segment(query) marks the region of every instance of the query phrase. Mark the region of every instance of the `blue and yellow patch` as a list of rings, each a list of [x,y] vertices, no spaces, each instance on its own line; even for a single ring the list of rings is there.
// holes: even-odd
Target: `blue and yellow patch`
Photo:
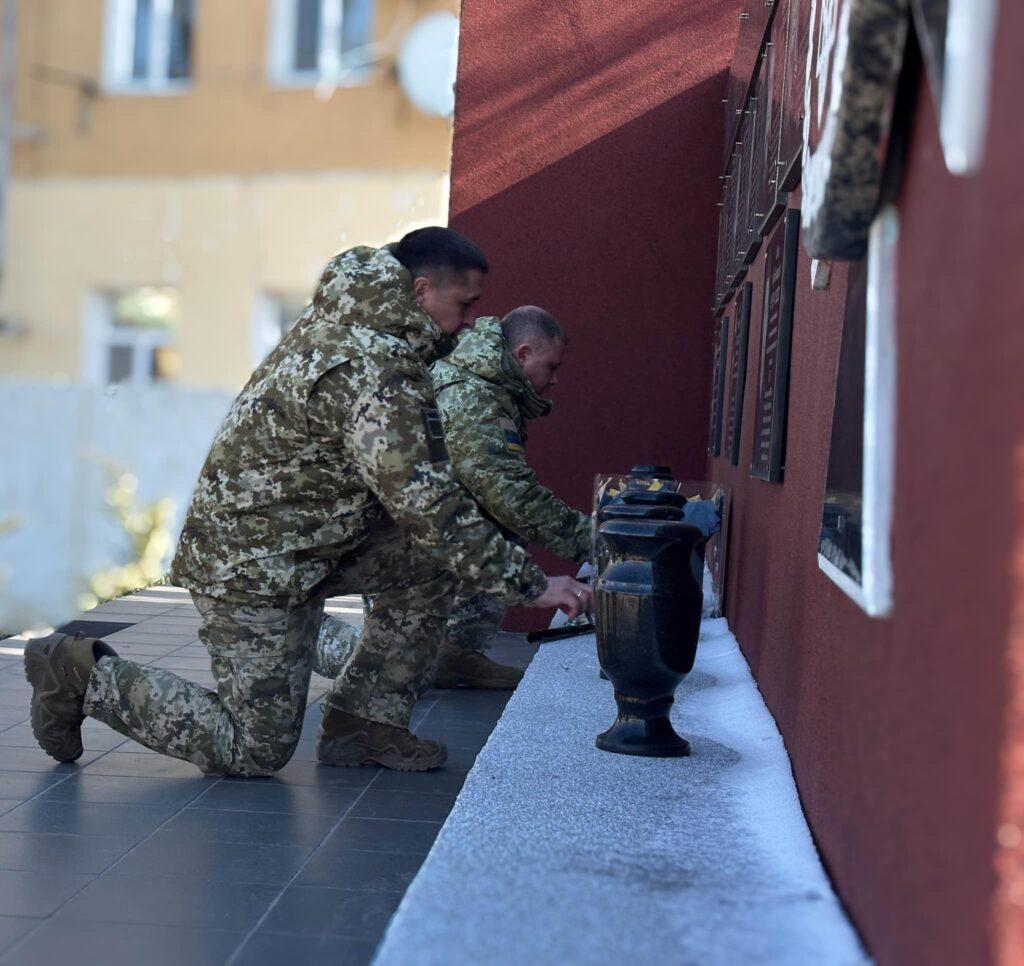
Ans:
[[[510,452],[521,454],[525,452],[524,446],[515,423],[508,419],[504,418],[499,421],[499,426],[502,432],[505,445]]]

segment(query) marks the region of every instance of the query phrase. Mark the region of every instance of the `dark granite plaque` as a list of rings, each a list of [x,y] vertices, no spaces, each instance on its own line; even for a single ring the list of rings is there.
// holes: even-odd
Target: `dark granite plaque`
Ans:
[[[773,29],[773,38],[766,46],[763,68],[764,76],[765,134],[763,173],[757,211],[762,214],[757,230],[762,239],[770,233],[775,223],[786,207],[788,193],[779,189],[780,176],[779,158],[782,128],[786,57],[785,38],[786,20],[780,18]],[[781,31],[782,41],[773,39]]]
[[[738,465],[740,447],[741,427],[745,392],[750,313],[752,298],[752,283],[748,282],[742,286],[736,307],[735,318],[731,348],[731,359],[729,389],[729,400],[727,414],[725,452],[734,466]]]
[[[799,183],[803,145],[804,107],[811,12],[811,0],[785,0],[785,71],[778,165],[781,191],[790,191]],[[783,22],[781,12],[775,20],[778,43],[783,41]],[[826,6],[836,7],[834,2]]]
[[[789,209],[776,227],[765,249],[765,256],[759,374],[753,438],[752,476],[771,482],[781,481],[783,474],[789,375],[790,345],[794,302],[798,236],[800,223],[800,211]]]
[[[741,259],[737,256],[737,242],[742,215],[740,200],[744,196],[744,171],[742,163],[742,146],[736,146],[729,169],[730,178],[729,183],[731,194],[729,205],[729,228],[727,238],[729,249],[729,256],[726,291],[731,293],[738,285],[743,271]]]
[[[760,204],[766,178],[765,171],[765,151],[767,108],[767,100],[765,96],[766,75],[763,68],[758,74],[754,95],[750,103],[750,129],[751,149],[749,157],[748,202],[748,214],[746,248],[743,261],[748,265],[753,261],[760,246],[762,238],[759,228],[764,216],[764,211]]]
[[[708,453],[712,456],[720,456],[721,446],[724,403],[725,374],[728,350],[729,317],[725,315],[717,324],[717,334],[715,346],[710,419],[710,427]]]

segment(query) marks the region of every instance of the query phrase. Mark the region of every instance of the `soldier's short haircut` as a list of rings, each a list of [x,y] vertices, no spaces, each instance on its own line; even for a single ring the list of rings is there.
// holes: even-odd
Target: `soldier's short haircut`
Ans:
[[[531,305],[525,305],[512,310],[501,320],[502,332],[507,345],[513,348],[526,342],[537,340],[559,340],[567,344],[566,333],[558,322],[550,313],[539,307]]]
[[[428,227],[409,232],[398,242],[390,246],[392,254],[410,273],[413,278],[426,275],[430,276],[455,274],[460,275],[473,269],[488,273],[489,266],[483,251],[470,239],[450,229],[442,227]]]

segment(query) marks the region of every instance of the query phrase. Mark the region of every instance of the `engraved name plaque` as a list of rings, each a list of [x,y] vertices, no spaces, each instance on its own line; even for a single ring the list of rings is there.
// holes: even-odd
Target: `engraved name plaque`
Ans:
[[[725,376],[728,348],[729,317],[724,315],[717,324],[717,333],[714,360],[708,453],[713,456],[720,456],[721,447],[724,401]]]
[[[753,433],[753,456],[750,471],[753,476],[771,482],[779,482],[783,475],[790,352],[800,211],[789,209],[774,231],[765,249],[765,258],[759,374]]]
[[[752,283],[748,282],[742,286],[736,308],[736,317],[732,340],[728,406],[726,425],[726,438],[724,450],[732,465],[738,465],[740,449],[741,428],[745,391],[750,314],[752,298]]]

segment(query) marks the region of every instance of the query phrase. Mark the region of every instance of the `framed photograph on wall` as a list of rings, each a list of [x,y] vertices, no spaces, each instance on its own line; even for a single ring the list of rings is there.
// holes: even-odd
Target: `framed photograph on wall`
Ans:
[[[731,358],[729,388],[729,401],[727,410],[725,451],[732,465],[738,465],[740,448],[741,426],[745,392],[750,315],[753,283],[747,282],[742,286],[736,308],[736,317],[731,346]]]
[[[776,226],[765,248],[764,280],[758,385],[753,438],[753,455],[750,470],[752,476],[770,482],[780,482],[783,476],[791,342],[800,219],[799,210],[789,209]]]
[[[717,331],[715,344],[708,453],[712,456],[720,456],[721,448],[724,404],[725,376],[728,350],[729,316],[725,314],[717,323]]]

